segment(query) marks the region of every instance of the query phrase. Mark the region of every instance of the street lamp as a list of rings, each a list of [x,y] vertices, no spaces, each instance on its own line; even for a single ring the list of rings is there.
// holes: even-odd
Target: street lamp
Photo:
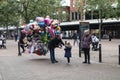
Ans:
[[[102,10],[100,8],[99,13],[99,20],[100,18],[99,27],[99,41],[101,41],[101,34],[102,22],[103,22],[102,17]]]
[[[18,56],[21,56],[22,55],[20,51],[20,44],[19,40],[20,40],[21,33],[19,29],[19,27],[20,27],[22,23],[21,14],[20,15],[19,22],[19,26],[17,27],[18,37]],[[19,3],[20,9],[21,12],[22,10],[23,9],[21,3],[20,5]],[[19,2],[20,3],[20,0],[16,0]]]

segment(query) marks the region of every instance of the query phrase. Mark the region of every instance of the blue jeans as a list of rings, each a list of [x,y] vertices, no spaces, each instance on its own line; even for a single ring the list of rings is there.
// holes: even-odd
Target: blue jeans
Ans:
[[[54,49],[55,51],[54,47],[53,50],[51,47],[50,52],[50,58],[52,63],[54,63],[56,61],[55,58],[55,54]]]

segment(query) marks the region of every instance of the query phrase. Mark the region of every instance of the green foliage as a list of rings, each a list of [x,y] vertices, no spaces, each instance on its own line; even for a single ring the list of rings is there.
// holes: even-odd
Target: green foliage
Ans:
[[[21,17],[23,19],[25,23],[28,23],[30,19],[34,19],[38,16],[43,16],[44,18],[47,14],[48,15],[52,17],[54,16],[53,13],[56,9],[57,7],[61,6],[60,3],[61,0],[0,0],[0,26],[11,25],[11,26],[14,25],[16,26],[19,25],[19,21]]]
[[[120,0],[117,0],[118,4],[117,3],[117,8],[115,9],[116,13],[116,18],[119,19],[120,17]]]
[[[102,12],[101,17],[104,18],[113,18],[115,15],[115,10],[112,5],[114,1],[115,0],[87,0],[87,8],[85,9],[89,9],[95,11],[96,10],[100,12],[101,14]]]
[[[113,18],[119,16],[115,14],[119,14],[120,10],[119,9],[115,9],[117,8],[113,6],[112,7],[113,3],[117,3],[117,0],[77,0],[78,2],[77,1],[77,6],[78,12],[83,13],[84,9],[85,10],[87,14],[87,11],[89,14],[89,11],[94,12],[94,11],[98,11],[99,13],[98,12],[99,16],[100,19],[100,17],[103,18],[107,18],[105,19],[109,18]],[[120,0],[118,0],[118,8],[120,8],[119,4],[120,4],[119,1],[120,3]]]

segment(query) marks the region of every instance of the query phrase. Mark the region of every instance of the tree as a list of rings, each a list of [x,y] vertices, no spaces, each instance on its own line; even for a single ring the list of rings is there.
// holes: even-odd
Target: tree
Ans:
[[[117,0],[117,4],[116,2],[117,6],[115,9],[116,13],[116,18],[119,19],[120,17],[120,0]]]
[[[116,17],[115,16],[115,11],[112,5],[113,4],[115,0],[88,0],[88,7],[87,8],[92,10],[96,9],[99,13],[100,24],[99,25],[99,40],[101,40],[101,31],[103,20],[103,18],[107,18],[105,19],[110,18]],[[96,8],[93,8],[94,7]]]
[[[21,0],[19,1],[20,7],[19,5],[20,9],[18,12],[21,14],[22,18],[24,18],[25,22],[28,23],[30,19],[35,19],[35,17],[40,16],[46,17],[44,16],[48,15],[53,16],[53,13],[56,8],[56,7],[60,6],[60,0]]]
[[[99,18],[100,22],[99,27],[99,40],[101,40],[101,29],[103,21],[103,18],[107,18],[105,19],[110,18],[116,17],[115,16],[115,12],[116,14],[114,7],[113,8],[112,4],[117,1],[115,0],[77,0],[79,5],[77,5],[78,10],[81,14],[83,16],[82,14],[86,15],[85,14],[86,11],[91,11],[92,12],[97,10],[99,13]]]
[[[86,1],[84,0],[76,0],[76,8],[77,10],[80,14],[81,20],[85,20],[85,7]]]
[[[17,8],[15,6],[16,3],[12,0],[2,0],[0,3],[0,17],[1,21],[0,19],[1,23],[0,21],[0,26],[4,26],[8,25],[11,26],[9,25],[13,26],[11,25],[17,25],[18,22],[15,21],[19,18],[17,18],[17,13],[16,12]]]
[[[41,16],[46,17],[48,15],[52,17],[54,16],[53,14],[56,8],[60,6],[61,6],[60,3],[61,0],[0,0],[0,27],[6,27],[7,29],[7,34],[9,34],[8,30],[8,26],[19,26],[19,22],[21,18],[25,23],[29,23],[30,18],[31,19],[35,19],[37,16]]]
[[[0,25],[3,26],[6,24],[6,20],[10,21],[9,22],[8,26],[9,25],[17,25],[19,21],[20,17],[21,18],[26,22],[24,23],[28,23],[30,19],[34,19],[38,16],[41,16],[46,17],[44,16],[48,15],[52,17],[54,16],[53,13],[57,7],[61,6],[60,3],[61,0],[1,0],[0,3],[0,11],[1,9],[0,15],[1,13],[0,18],[1,20]]]
[[[7,33],[8,34],[9,34],[8,27],[8,26],[12,25],[16,25],[18,23],[15,23],[15,19],[16,21],[15,17],[12,16],[15,16],[15,12],[13,11],[15,11],[13,5],[10,4],[13,4],[12,0],[2,0],[0,3],[0,12],[1,10],[0,15],[0,20],[1,18],[0,22],[0,26],[5,27],[6,27],[6,29],[7,35],[6,33],[7,39],[8,37]],[[12,7],[13,7],[13,8],[12,9]]]

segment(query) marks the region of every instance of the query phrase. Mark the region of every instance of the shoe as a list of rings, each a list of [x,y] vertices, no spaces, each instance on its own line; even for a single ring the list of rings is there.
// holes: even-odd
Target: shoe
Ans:
[[[85,60],[83,63],[87,63]]]
[[[91,64],[89,61],[88,64]]]
[[[58,61],[56,60],[53,62],[58,63]]]
[[[66,64],[69,65],[71,64],[67,62]]]
[[[50,62],[54,64],[56,62],[52,61]]]
[[[26,51],[24,50],[21,52],[24,53]]]

